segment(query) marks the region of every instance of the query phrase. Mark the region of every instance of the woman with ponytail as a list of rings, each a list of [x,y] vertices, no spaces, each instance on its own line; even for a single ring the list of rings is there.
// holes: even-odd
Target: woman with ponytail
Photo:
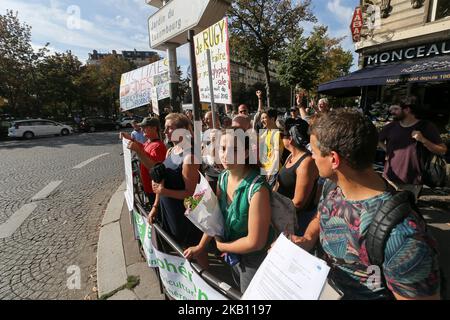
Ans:
[[[308,123],[301,119],[287,119],[284,130],[281,135],[283,140],[284,147],[291,152],[284,165],[279,172],[277,183],[275,190],[281,194],[291,199],[294,205],[297,209],[298,224],[299,228],[295,235],[303,235],[306,228],[316,212],[316,206],[315,199],[317,184],[319,173],[311,154],[306,147],[309,143]]]

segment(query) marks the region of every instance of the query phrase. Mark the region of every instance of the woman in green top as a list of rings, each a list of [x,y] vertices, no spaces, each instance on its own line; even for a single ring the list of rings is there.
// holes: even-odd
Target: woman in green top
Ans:
[[[270,191],[268,184],[260,174],[259,166],[249,164],[249,146],[248,137],[244,136],[242,130],[235,132],[227,130],[227,133],[222,136],[220,142],[220,158],[225,170],[219,177],[217,192],[219,203],[225,222],[225,232],[224,239],[216,238],[217,249],[230,257],[237,258],[239,262],[233,265],[233,270],[238,276],[241,292],[245,291],[258,268],[264,259],[273,237],[273,231],[270,226],[271,220]],[[211,238],[204,233],[199,245],[186,249],[184,253],[186,258],[196,257],[205,250]]]

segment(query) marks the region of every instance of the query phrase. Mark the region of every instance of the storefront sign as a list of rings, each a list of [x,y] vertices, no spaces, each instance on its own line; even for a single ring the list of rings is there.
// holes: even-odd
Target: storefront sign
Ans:
[[[356,7],[355,11],[354,12],[350,27],[351,29],[352,34],[352,38],[354,42],[359,42],[360,38],[361,30],[363,26],[363,21],[362,12],[360,7]]]
[[[450,54],[450,40],[434,43],[418,46],[399,49],[388,51],[367,56],[365,59],[365,66],[408,60],[420,58],[424,58]]]

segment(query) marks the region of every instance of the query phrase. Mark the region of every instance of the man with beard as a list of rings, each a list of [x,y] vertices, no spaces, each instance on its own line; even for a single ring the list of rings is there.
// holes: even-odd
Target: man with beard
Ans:
[[[447,152],[447,148],[440,137],[439,131],[432,122],[417,119],[415,109],[415,105],[406,100],[397,105],[392,105],[390,111],[393,116],[394,121],[384,127],[379,135],[380,146],[386,151],[386,161],[383,176],[398,190],[407,190],[413,192],[417,200],[423,186],[422,179],[422,163],[428,153],[443,155]]]

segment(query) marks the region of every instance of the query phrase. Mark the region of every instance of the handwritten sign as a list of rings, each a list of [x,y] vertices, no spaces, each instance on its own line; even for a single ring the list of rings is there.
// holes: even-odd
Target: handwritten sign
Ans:
[[[121,111],[125,111],[149,104],[152,100],[152,88],[156,88],[157,94],[157,99],[161,100],[170,96],[169,66],[167,59],[164,59],[148,65],[126,73],[122,74],[120,86],[120,105]]]
[[[228,23],[227,18],[225,18],[198,34],[194,38],[199,92],[200,102],[211,102],[208,67],[207,50],[210,49],[211,63],[211,70],[213,82],[214,103],[232,104],[230,69],[229,41],[228,32]]]

